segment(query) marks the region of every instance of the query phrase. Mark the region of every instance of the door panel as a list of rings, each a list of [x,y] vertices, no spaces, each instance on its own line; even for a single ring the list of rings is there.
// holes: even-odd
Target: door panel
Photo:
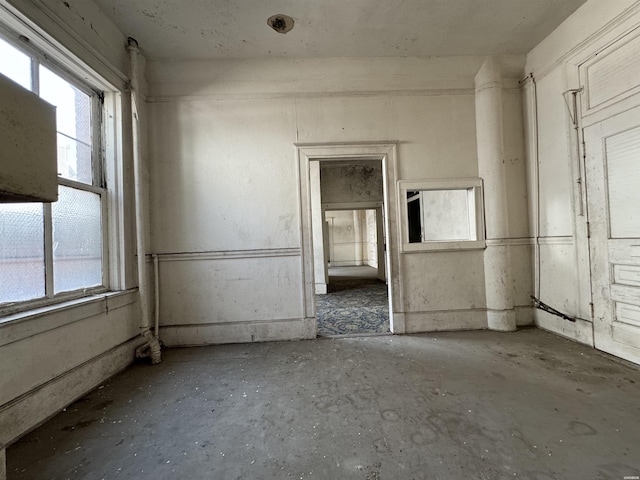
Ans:
[[[636,238],[640,237],[640,188],[640,170],[638,166],[640,147],[640,126],[620,133],[615,134],[605,139],[604,143],[608,197],[608,210],[611,238]]]
[[[591,231],[590,248],[592,271],[592,291],[594,307],[594,337],[596,348],[640,364],[640,128],[640,106],[588,127],[584,131],[586,158],[587,193]]]

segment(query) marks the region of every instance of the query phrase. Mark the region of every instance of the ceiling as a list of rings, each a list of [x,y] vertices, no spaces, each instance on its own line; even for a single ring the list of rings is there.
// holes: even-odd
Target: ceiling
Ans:
[[[289,57],[296,58],[325,57],[434,56],[523,54],[528,52],[586,0],[180,0],[94,0],[109,18],[127,35],[135,38],[149,60]],[[286,34],[276,32],[266,22],[273,14],[286,14],[295,20],[294,28]]]

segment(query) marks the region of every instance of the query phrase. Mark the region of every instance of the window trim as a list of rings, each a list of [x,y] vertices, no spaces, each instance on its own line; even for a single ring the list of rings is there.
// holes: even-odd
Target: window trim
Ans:
[[[483,183],[481,178],[447,178],[443,179],[403,180],[398,182],[399,230],[399,235],[401,239],[401,253],[410,253],[444,251],[478,250],[486,248],[483,196]],[[437,190],[464,190],[471,191],[468,200],[470,217],[469,221],[474,223],[476,239],[472,240],[438,241],[425,241],[413,243],[409,243],[409,228],[407,203],[407,192],[414,191],[434,191]]]
[[[39,94],[39,64],[43,65],[84,93],[90,96],[92,104],[92,185],[58,176],[58,185],[100,194],[102,247],[102,284],[54,294],[52,279],[53,273],[51,203],[43,203],[45,255],[45,296],[22,301],[6,302],[0,306],[0,323],[7,317],[35,309],[58,305],[75,300],[89,299],[96,295],[112,291],[121,291],[127,288],[125,257],[124,213],[121,198],[124,189],[122,180],[123,114],[122,110],[121,91],[63,48],[52,41],[41,31],[3,7],[0,11],[0,37],[31,58],[32,86],[31,90]],[[119,228],[112,229],[111,224],[118,224]]]

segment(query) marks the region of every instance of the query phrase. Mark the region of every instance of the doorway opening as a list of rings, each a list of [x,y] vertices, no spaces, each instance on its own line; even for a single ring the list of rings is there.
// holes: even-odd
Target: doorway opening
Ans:
[[[356,334],[385,334],[390,332],[389,319],[389,301],[385,270],[382,206],[375,208],[364,208],[331,210],[323,209],[324,231],[323,231],[325,259],[327,263],[327,288],[324,294],[316,293],[316,308],[317,332],[319,336],[351,335]]]
[[[320,336],[365,334],[404,333],[404,320],[400,278],[400,258],[397,227],[396,143],[358,144],[314,144],[296,145],[299,165],[299,181],[303,248],[304,306],[309,329],[313,327]]]

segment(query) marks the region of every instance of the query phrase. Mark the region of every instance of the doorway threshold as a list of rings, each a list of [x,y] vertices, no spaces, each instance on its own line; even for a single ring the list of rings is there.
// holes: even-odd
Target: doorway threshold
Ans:
[[[333,335],[327,335],[317,336],[316,339],[333,339],[350,338],[371,337],[386,336],[390,336],[395,335],[391,332],[372,332],[370,333],[353,333]]]

